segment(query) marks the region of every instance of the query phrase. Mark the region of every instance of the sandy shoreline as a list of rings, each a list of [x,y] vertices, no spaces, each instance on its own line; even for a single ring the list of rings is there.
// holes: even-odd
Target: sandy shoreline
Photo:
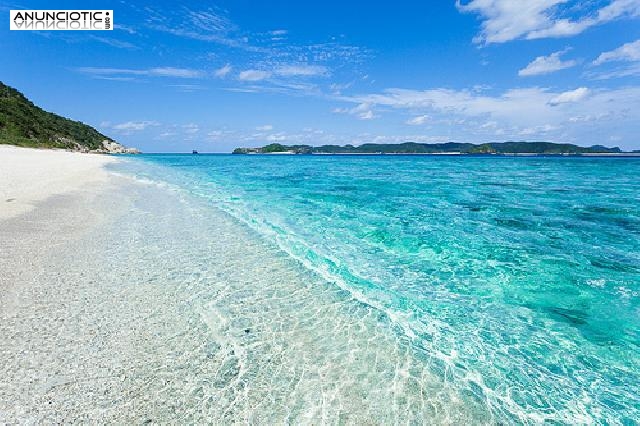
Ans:
[[[13,311],[19,301],[15,294],[28,280],[30,285],[36,283],[26,277],[43,264],[42,260],[57,248],[73,242],[80,235],[91,229],[108,217],[103,208],[93,207],[97,198],[113,186],[113,180],[103,166],[118,160],[109,156],[53,150],[23,148],[7,145],[0,145],[0,302],[0,312],[6,314]]]
[[[197,199],[109,173],[94,165],[93,170],[107,179],[78,187],[69,182],[67,192],[49,197],[32,209],[2,221],[0,228],[0,412],[0,424],[87,422],[126,424],[155,423],[229,424],[235,422],[264,424],[301,423],[406,423],[408,419],[430,418],[442,423],[473,418],[487,419],[489,414],[473,400],[452,394],[456,391],[432,374],[381,313],[352,300],[348,293],[301,267],[270,242],[264,240],[226,214]],[[413,371],[412,377],[398,371]],[[93,161],[93,155],[79,158]]]
[[[87,154],[54,150],[43,150],[17,147],[6,145],[0,145],[0,220],[16,216],[32,209],[35,204],[52,196],[64,194],[81,188],[86,185],[106,182],[108,174],[102,166],[118,160],[113,157],[103,155]]]

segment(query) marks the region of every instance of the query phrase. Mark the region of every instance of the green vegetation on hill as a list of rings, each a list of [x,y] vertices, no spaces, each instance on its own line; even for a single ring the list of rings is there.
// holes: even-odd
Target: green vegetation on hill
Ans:
[[[341,146],[337,145],[325,145],[317,147],[306,145],[293,145],[289,146],[278,144],[271,144],[261,148],[237,148],[232,152],[236,154],[289,152],[299,154],[429,154],[450,153],[473,154],[572,154],[599,153],[618,153],[622,152],[618,147],[610,148],[599,145],[595,145],[591,147],[582,147],[572,144],[562,144],[547,142],[510,142],[477,144],[467,143],[457,143],[453,142],[429,144],[410,142],[395,144],[363,144],[358,146],[348,145]]]
[[[274,143],[272,144],[266,145],[266,146],[262,148],[262,153],[284,152],[288,151],[288,147],[280,144]]]
[[[112,139],[100,133],[92,127],[77,121],[74,121],[46,111],[36,106],[17,90],[0,82],[0,143],[29,147],[79,149],[97,150],[103,148],[102,141],[107,140],[113,143]]]

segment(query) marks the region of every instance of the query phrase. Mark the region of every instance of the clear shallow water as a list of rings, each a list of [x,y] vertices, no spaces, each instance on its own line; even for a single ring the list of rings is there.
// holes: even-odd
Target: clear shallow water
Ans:
[[[461,403],[480,421],[537,421],[584,422],[606,420],[616,423],[632,423],[640,417],[640,161],[630,159],[530,158],[365,157],[185,155],[146,155],[115,167],[121,172],[162,185],[224,211],[252,232],[253,237],[274,243],[293,263],[321,280],[323,286],[341,291],[355,304],[352,310],[345,307],[357,329],[351,332],[354,348],[381,326],[396,336],[391,344],[380,337],[380,347],[392,348],[411,368],[422,402],[438,401],[440,409],[462,412]],[[351,359],[343,368],[357,369],[365,388],[371,363]],[[314,312],[313,298],[308,298],[287,320],[292,323]],[[350,343],[337,341],[333,369],[340,369],[340,357],[348,357]],[[215,323],[246,314],[241,311],[224,317],[218,309]],[[326,310],[326,300],[318,301],[317,309]],[[322,338],[319,329],[309,342]],[[442,393],[442,382],[453,394]],[[409,384],[403,392],[414,397]],[[247,255],[238,250],[230,257]],[[200,238],[217,239],[214,233]],[[346,376],[335,372],[336,381]]]

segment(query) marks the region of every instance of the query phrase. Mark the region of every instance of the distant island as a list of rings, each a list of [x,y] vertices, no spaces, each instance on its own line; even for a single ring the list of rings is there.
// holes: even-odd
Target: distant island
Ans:
[[[127,148],[99,132],[94,128],[78,121],[74,121],[50,112],[46,111],[35,105],[20,92],[13,88],[0,82],[0,144],[9,144],[23,147],[44,148],[56,148],[84,152],[107,153],[140,153],[136,148]]]
[[[236,148],[232,154],[442,154],[461,155],[484,154],[515,155],[595,155],[599,154],[620,155],[626,154],[619,148],[615,147],[611,148],[600,145],[596,145],[589,147],[583,147],[573,144],[568,144],[545,142],[503,142],[476,144],[470,143],[459,143],[453,142],[429,144],[423,143],[408,142],[396,144],[379,144],[369,143],[356,146],[348,144],[343,146],[337,145],[325,145],[316,147],[307,145],[284,145],[275,143],[256,148]]]

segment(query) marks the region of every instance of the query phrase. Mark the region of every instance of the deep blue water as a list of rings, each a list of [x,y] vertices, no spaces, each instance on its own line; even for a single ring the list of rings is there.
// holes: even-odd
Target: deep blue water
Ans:
[[[568,422],[606,421],[631,424],[640,418],[640,159],[600,158],[543,158],[392,156],[142,155],[118,167],[124,173],[161,183],[203,199],[275,243],[293,259],[324,278],[329,283],[349,291],[355,299],[389,316],[396,332],[405,336],[432,371],[508,418],[551,419]]]

